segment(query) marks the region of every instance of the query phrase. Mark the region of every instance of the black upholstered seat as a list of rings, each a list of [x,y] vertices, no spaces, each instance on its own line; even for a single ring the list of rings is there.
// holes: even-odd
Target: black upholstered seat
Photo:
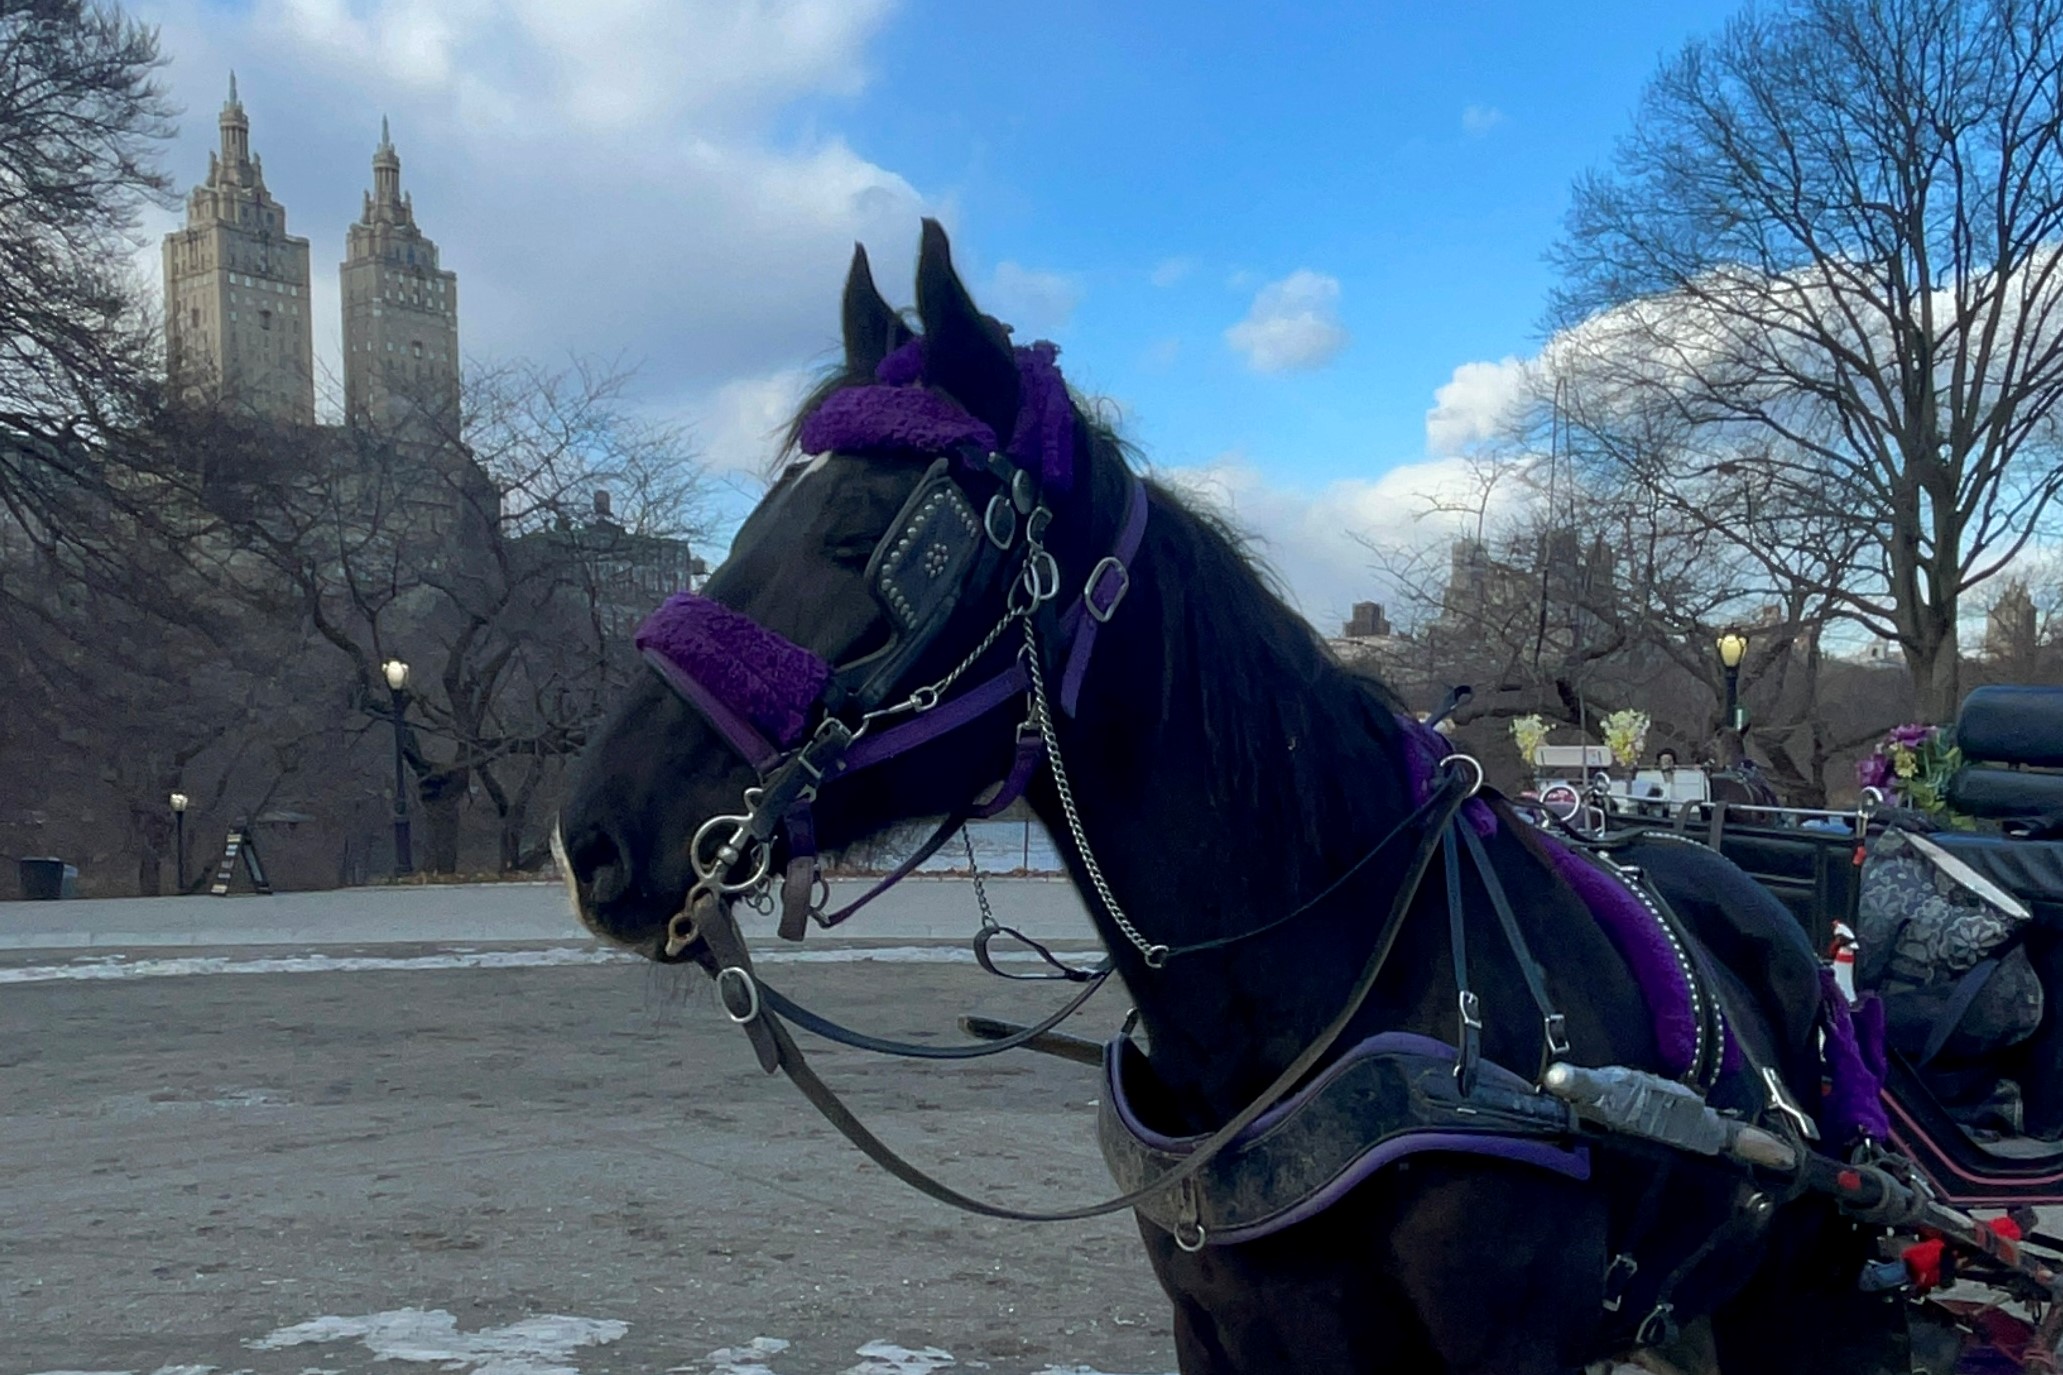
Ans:
[[[1949,782],[1948,800],[1955,809],[1969,815],[2023,825],[2034,834],[2063,834],[2063,747],[2063,688],[2016,685],[1989,685],[1970,692],[1959,714],[1954,737],[1966,763]]]

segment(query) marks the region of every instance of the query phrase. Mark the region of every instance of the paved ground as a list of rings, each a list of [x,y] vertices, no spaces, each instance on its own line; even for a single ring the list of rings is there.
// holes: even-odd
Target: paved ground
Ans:
[[[765,1080],[697,977],[608,956],[577,939],[485,946],[481,922],[502,937],[551,921],[549,894],[472,889],[296,898],[0,905],[11,952],[0,953],[0,1375],[82,1372],[403,1375],[410,1369],[525,1375],[663,1371],[717,1375],[919,1375],[940,1369],[1157,1375],[1172,1368],[1164,1305],[1144,1269],[1129,1220],[1039,1229],[969,1219],[919,1198],[858,1158],[780,1081]],[[1108,1187],[1092,1141],[1094,1071],[1026,1054],[934,1071],[826,1049],[815,1058],[881,1132],[963,1184],[1018,1203],[1079,1201]],[[905,942],[861,962],[850,942],[779,970],[780,985],[840,1016],[892,1032],[947,1035],[963,1010],[1022,1016],[1052,999],[1052,989],[1009,986]],[[941,884],[871,926],[896,939],[967,901],[965,889]],[[277,948],[294,923],[369,941],[304,952]],[[1115,990],[1090,1007],[1083,1028],[1101,1034],[1123,1014]],[[227,925],[244,928],[231,948],[207,944]],[[456,936],[394,943],[423,927]]]

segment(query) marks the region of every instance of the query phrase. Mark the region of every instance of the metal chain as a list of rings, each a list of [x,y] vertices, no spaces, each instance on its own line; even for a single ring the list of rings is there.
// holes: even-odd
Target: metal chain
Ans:
[[[985,930],[999,929],[999,924],[994,917],[967,827],[963,824],[960,832],[967,858],[981,917],[981,928]]]
[[[1100,902],[1122,934],[1139,951],[1148,968],[1159,969],[1165,965],[1171,948],[1149,941],[1133,926],[1110,888],[1093,853],[1080,820],[1049,709],[1034,621],[1025,619],[1025,656],[1031,684],[1033,722],[1039,731],[1072,840]]]

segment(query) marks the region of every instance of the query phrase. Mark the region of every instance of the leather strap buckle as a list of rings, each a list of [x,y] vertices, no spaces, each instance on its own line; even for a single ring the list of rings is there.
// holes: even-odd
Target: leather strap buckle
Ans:
[[[1102,558],[1092,571],[1084,587],[1083,603],[1086,613],[1099,624],[1108,622],[1124,599],[1130,588],[1129,570],[1125,563],[1113,555]],[[1106,575],[1113,572],[1118,576],[1115,590],[1105,599],[1102,589]]]

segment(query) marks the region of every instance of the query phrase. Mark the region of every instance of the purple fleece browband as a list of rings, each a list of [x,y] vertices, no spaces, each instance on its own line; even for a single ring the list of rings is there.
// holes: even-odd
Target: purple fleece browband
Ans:
[[[804,453],[836,452],[862,454],[902,450],[948,454],[972,445],[985,454],[998,450],[996,431],[952,400],[923,386],[923,341],[916,338],[888,356],[876,370],[877,384],[845,388],[831,394],[805,421],[798,439]],[[1016,464],[1039,478],[1046,493],[1065,496],[1073,483],[1075,413],[1057,363],[1057,345],[1042,341],[1015,350],[1021,401],[1009,444],[1000,450]]]

